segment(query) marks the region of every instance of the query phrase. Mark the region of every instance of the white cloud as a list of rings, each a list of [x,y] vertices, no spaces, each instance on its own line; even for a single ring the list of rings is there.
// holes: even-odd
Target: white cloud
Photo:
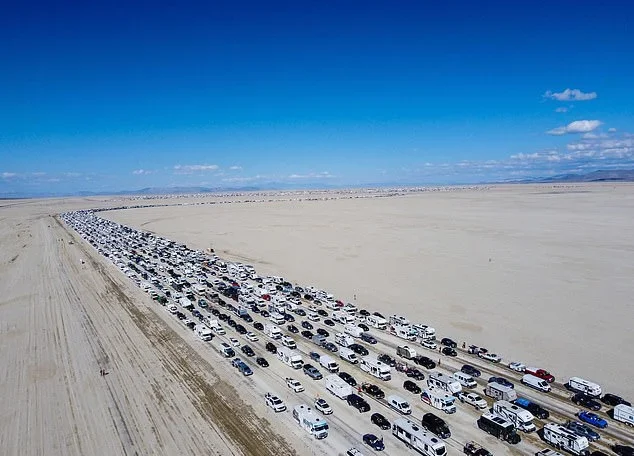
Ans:
[[[316,173],[300,174],[292,174],[287,177],[290,179],[312,179],[310,178],[317,179],[331,178],[335,177],[327,171],[323,171],[325,172]]]
[[[615,128],[609,128],[608,131],[610,133],[614,133],[618,130]]]
[[[151,174],[154,172],[150,170],[138,169],[133,171],[132,170],[132,174],[137,175],[146,175]]]
[[[195,165],[180,165],[180,164],[173,167],[176,174],[190,174],[194,172],[200,172],[215,171],[219,169],[218,165],[197,164]]]
[[[555,109],[555,112],[560,113],[564,113],[568,112],[569,108],[567,107],[559,107]]]
[[[548,131],[547,134],[560,136],[561,135],[576,133],[586,133],[592,131],[598,127],[603,123],[598,120],[580,120],[578,121],[574,121],[565,126],[558,127],[554,129]]]
[[[17,173],[9,172],[3,172],[0,176],[4,179],[10,179],[17,176]]]
[[[597,98],[597,93],[593,92],[585,93],[578,89],[570,89],[568,88],[561,92],[558,93],[550,91],[545,92],[544,97],[547,98],[559,101],[584,101],[591,100]]]
[[[242,170],[242,167],[237,165],[235,165],[229,168],[230,170],[239,171],[237,170]]]
[[[72,172],[66,172],[62,174],[65,177],[73,178],[82,176],[82,173]]]

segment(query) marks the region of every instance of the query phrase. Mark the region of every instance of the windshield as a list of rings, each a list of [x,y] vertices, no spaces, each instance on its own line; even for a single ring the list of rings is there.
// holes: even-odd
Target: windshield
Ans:
[[[314,426],[314,431],[318,432],[328,430],[329,428],[327,423],[322,423],[324,424],[319,424]]]
[[[441,456],[445,454],[446,454],[446,449],[443,444],[443,446],[441,448],[437,448],[435,452],[436,452],[436,455]]]

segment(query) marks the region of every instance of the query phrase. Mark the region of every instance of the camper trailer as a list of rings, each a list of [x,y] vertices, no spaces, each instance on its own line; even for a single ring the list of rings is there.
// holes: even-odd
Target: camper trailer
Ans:
[[[563,449],[575,455],[589,455],[589,443],[586,437],[579,436],[571,430],[557,423],[547,423],[543,429],[543,437],[546,442],[558,449]]]
[[[419,453],[426,456],[443,456],[447,454],[445,443],[441,439],[412,421],[405,418],[398,418],[393,422],[392,429],[392,434],[397,438],[405,443],[409,447],[414,449]]]

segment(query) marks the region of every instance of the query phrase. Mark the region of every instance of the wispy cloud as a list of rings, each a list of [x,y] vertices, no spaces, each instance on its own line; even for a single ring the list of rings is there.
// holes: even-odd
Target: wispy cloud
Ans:
[[[256,176],[231,177],[223,178],[222,181],[228,183],[240,183],[253,182],[260,181],[268,179],[268,177],[263,175],[254,175]]]
[[[558,127],[554,129],[547,131],[547,134],[559,136],[567,134],[582,133],[586,133],[594,130],[600,126],[602,122],[598,120],[577,120],[579,121],[574,121],[565,126]]]
[[[184,165],[177,164],[173,167],[175,174],[191,174],[195,172],[204,172],[215,171],[219,169],[219,166],[214,164],[210,165],[206,164]]]
[[[559,107],[555,109],[555,112],[560,113],[565,113],[569,111],[569,108],[567,107]]]
[[[18,176],[18,174],[13,172],[2,172],[0,175],[3,179],[10,179],[14,178]]]
[[[300,174],[292,174],[287,177],[290,179],[323,179],[334,178],[335,176],[326,171],[323,172],[316,173]]]
[[[153,173],[153,171],[152,170],[138,169],[133,171],[132,170],[132,174],[137,175],[148,175]]]
[[[236,165],[232,166],[230,166],[230,170],[238,171],[244,169],[240,166]]]
[[[591,100],[597,98],[597,92],[591,92],[585,93],[578,89],[573,89],[567,88],[563,91],[558,93],[550,91],[546,91],[542,97],[559,101],[586,101]]]

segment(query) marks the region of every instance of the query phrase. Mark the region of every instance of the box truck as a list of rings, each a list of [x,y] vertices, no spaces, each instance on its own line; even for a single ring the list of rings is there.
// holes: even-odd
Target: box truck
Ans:
[[[518,406],[507,401],[502,400],[500,401],[496,401],[493,405],[493,413],[513,423],[516,428],[527,433],[533,432],[537,429],[533,422],[534,417],[530,412]]]
[[[485,389],[485,394],[497,400],[505,400],[510,402],[517,399],[517,394],[514,389],[507,386],[504,386],[497,383],[491,382],[493,383],[488,383]]]
[[[337,375],[333,374],[325,377],[325,381],[326,389],[332,394],[340,399],[345,400],[349,395],[353,393],[352,387]]]

